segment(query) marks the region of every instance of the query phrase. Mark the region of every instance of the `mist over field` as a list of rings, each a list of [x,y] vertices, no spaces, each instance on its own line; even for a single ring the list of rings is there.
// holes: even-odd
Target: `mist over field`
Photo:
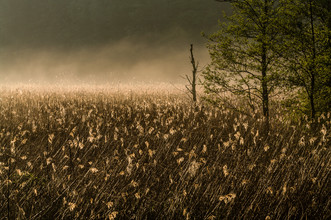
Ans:
[[[217,22],[223,11],[229,8],[227,4],[221,4],[211,0],[206,1],[198,0],[191,1],[185,0],[169,1],[163,0],[157,1],[143,0],[138,2],[130,0],[126,1],[107,0],[91,1],[87,0],[71,1],[19,0],[15,1],[3,0],[0,4],[0,83],[56,83],[74,83],[85,82],[90,83],[139,82],[175,82],[184,81],[181,77],[191,71],[189,59],[189,47],[191,43],[195,45],[195,55],[202,66],[208,62],[208,54],[205,45],[205,40],[201,35],[201,31],[208,33],[217,30]]]
[[[27,49],[16,52],[9,52],[2,54],[1,59],[2,63],[0,69],[2,82],[37,83],[49,82],[66,83],[86,83],[91,82],[99,84],[110,83],[157,82],[169,82],[173,83],[184,82],[183,76],[190,73],[191,69],[189,57],[188,45],[180,45],[176,47],[168,43],[153,48],[144,43],[134,43],[131,41],[123,40],[113,44],[97,46],[65,51],[56,49],[41,50],[35,49]],[[195,50],[201,64],[206,64],[209,58],[206,49],[199,46]]]

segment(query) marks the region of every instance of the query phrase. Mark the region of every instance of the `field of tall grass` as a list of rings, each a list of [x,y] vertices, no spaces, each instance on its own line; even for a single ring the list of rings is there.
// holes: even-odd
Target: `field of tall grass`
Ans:
[[[30,88],[20,89],[2,88],[0,94],[0,219],[331,219],[330,206],[330,158],[330,113],[322,114],[313,126],[306,117],[292,122],[281,107],[275,107],[270,119],[270,129],[266,130],[259,111],[247,116],[228,109],[211,107],[203,104],[194,105],[182,94],[175,92],[112,91],[105,89],[38,89]]]

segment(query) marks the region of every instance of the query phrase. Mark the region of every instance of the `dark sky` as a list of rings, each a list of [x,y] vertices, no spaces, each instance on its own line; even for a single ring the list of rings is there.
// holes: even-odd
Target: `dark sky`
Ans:
[[[205,41],[201,36],[201,30],[209,34],[217,29],[217,23],[223,11],[229,8],[227,4],[215,2],[214,0],[0,0],[0,82],[5,83],[17,81],[23,82],[44,80],[53,82],[70,80],[75,81],[99,82],[140,81],[177,82],[182,76],[190,71],[189,54],[189,46],[191,42],[195,45],[196,57],[202,65],[208,62],[208,55],[204,46]]]

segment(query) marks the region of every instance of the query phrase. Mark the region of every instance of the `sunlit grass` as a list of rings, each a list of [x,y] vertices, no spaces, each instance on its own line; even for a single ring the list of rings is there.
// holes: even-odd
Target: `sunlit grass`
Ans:
[[[37,219],[65,218],[114,219],[142,218],[157,219],[231,219],[252,218],[265,219],[316,218],[325,219],[330,216],[330,148],[330,114],[323,114],[319,119],[319,123],[312,129],[309,121],[304,119],[299,122],[285,121],[282,109],[275,109],[269,133],[265,129],[259,113],[249,116],[230,110],[199,105],[193,106],[186,96],[177,91],[136,88],[94,88],[90,87],[64,88],[59,87],[47,88],[28,87],[24,88],[2,88],[0,99],[0,218]]]

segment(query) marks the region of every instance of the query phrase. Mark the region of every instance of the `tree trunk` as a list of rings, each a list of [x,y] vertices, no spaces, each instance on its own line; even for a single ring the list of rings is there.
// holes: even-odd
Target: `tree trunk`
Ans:
[[[263,114],[267,122],[269,121],[269,97],[268,91],[267,72],[267,67],[266,50],[266,46],[264,43],[262,46],[262,98]]]
[[[197,66],[194,59],[193,52],[193,44],[191,44],[191,50],[190,48],[191,56],[191,62],[193,67],[192,74],[192,91],[193,101],[196,102],[197,100],[197,96],[196,83],[197,67]]]
[[[189,89],[190,93],[191,91],[193,102],[195,102],[197,101],[196,90],[196,77],[198,65],[195,61],[193,53],[193,44],[191,44],[190,47],[190,55],[191,63],[193,68],[192,73],[192,81],[190,81],[188,77],[187,77],[191,85],[191,89]]]
[[[309,1],[310,15],[311,30],[312,38],[312,61],[310,69],[311,78],[310,87],[310,95],[309,95],[311,110],[311,118],[314,119],[316,114],[315,106],[314,102],[315,94],[315,81],[316,67],[315,63],[316,57],[316,46],[315,37],[314,24],[313,15],[312,0]]]
[[[269,125],[269,97],[267,73],[267,47],[266,39],[267,35],[266,30],[266,24],[263,24],[262,35],[263,33],[262,40],[262,52],[261,56],[262,60],[261,64],[262,74],[262,100],[263,114],[265,118],[267,126]],[[268,2],[269,1],[265,0],[264,11],[266,18],[268,15]]]

